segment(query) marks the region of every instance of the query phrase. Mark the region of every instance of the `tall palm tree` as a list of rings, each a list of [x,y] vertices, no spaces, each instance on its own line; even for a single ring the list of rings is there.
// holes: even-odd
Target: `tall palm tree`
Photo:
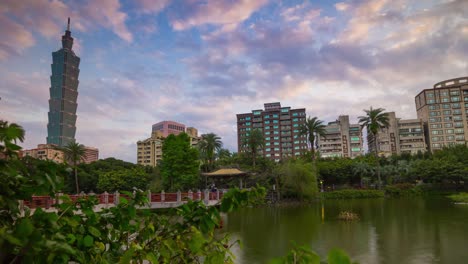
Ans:
[[[247,137],[245,141],[245,143],[248,147],[250,154],[252,155],[253,169],[255,169],[256,163],[256,158],[259,150],[262,150],[264,146],[264,140],[263,133],[258,129],[253,129]]]
[[[311,148],[312,159],[315,160],[315,146],[316,138],[321,136],[325,136],[326,131],[325,130],[325,126],[322,121],[315,117],[312,118],[308,117],[304,124],[303,123],[299,129],[299,135],[304,136],[306,136]]]
[[[207,160],[210,167],[212,168],[214,161],[215,157],[215,153],[219,151],[222,147],[223,144],[220,137],[213,133],[207,133],[209,134],[204,134],[203,133],[201,142],[199,143],[199,147],[203,155],[206,159]]]
[[[64,151],[65,159],[69,162],[71,162],[74,168],[74,171],[76,190],[77,195],[79,192],[79,186],[77,172],[77,166],[80,162],[84,160],[85,154],[85,146],[74,141],[73,141],[61,149]]]
[[[378,181],[378,188],[381,189],[380,163],[378,159],[378,145],[377,141],[378,137],[378,134],[380,130],[389,126],[389,120],[388,113],[384,113],[385,109],[381,108],[373,109],[371,105],[370,110],[363,110],[367,115],[358,117],[359,121],[362,130],[365,126],[368,134],[373,140],[374,148],[373,153],[375,157]]]
[[[6,121],[0,120],[0,140],[3,144],[0,145],[0,152],[4,153],[7,157],[11,158],[12,156],[17,155],[17,151],[18,151],[22,148],[16,145],[17,141],[23,142],[25,137],[25,130],[19,125],[15,123],[10,124]]]

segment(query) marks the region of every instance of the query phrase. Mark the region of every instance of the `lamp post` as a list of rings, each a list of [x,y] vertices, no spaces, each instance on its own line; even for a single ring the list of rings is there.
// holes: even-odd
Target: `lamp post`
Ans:
[[[325,181],[321,180],[320,179],[321,191],[322,192],[324,192],[323,186],[323,182]]]

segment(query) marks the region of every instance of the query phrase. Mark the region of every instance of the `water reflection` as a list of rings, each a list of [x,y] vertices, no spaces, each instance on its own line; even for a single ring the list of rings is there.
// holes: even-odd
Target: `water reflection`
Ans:
[[[318,253],[323,256],[333,247],[340,247],[347,251],[353,258],[361,263],[465,263],[468,258],[468,252],[466,248],[468,240],[468,206],[454,205],[443,199],[410,199],[394,200],[374,199],[368,200],[327,201],[304,207],[283,207],[247,208],[229,215],[226,221],[224,230],[233,234],[233,237],[242,241],[243,247],[235,249],[238,263],[266,263],[269,259],[286,254],[293,240],[299,245],[308,244]],[[357,213],[360,217],[360,221],[346,222],[337,220],[338,212],[347,210]]]

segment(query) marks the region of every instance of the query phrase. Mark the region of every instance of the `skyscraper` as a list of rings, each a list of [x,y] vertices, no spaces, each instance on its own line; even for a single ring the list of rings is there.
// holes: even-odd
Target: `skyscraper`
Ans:
[[[77,107],[79,64],[81,59],[72,51],[73,41],[70,29],[70,17],[68,21],[67,29],[62,37],[62,49],[52,53],[53,61],[51,68],[52,69],[49,106],[48,120],[47,131],[48,129],[47,143],[62,146],[66,145],[70,142],[75,140],[76,124],[77,115],[76,114]]]

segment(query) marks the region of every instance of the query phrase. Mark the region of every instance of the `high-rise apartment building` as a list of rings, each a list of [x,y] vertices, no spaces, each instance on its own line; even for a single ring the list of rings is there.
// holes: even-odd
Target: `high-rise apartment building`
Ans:
[[[249,151],[245,140],[254,129],[258,129],[264,134],[265,145],[262,152],[263,156],[271,159],[277,161],[284,157],[298,156],[307,151],[307,140],[305,136],[299,136],[299,130],[300,126],[305,123],[306,114],[305,108],[295,109],[291,109],[291,107],[282,107],[279,102],[273,103],[264,103],[264,109],[254,110],[250,113],[237,114],[238,153]]]
[[[388,157],[392,155],[398,155],[404,153],[415,154],[419,152],[426,152],[426,143],[424,135],[424,129],[422,119],[411,119],[405,120],[396,117],[395,112],[388,112],[389,126],[385,128],[380,129],[377,135],[377,151],[378,155]],[[376,152],[374,142],[375,138],[368,130],[367,136],[369,152]]]
[[[400,119],[398,122],[398,135],[400,155],[405,153],[413,155],[419,152],[427,152],[427,146],[425,138],[424,127],[423,123],[421,119],[405,119],[407,120]]]
[[[186,132],[190,139],[190,143],[192,147],[196,147],[200,139],[197,128],[189,127],[185,130],[185,125],[171,121],[164,121],[153,125],[151,137],[137,142],[137,163],[139,164],[151,166],[157,166],[158,162],[162,159],[162,147],[164,140],[168,135],[172,134],[176,135],[183,132]],[[179,129],[183,128],[183,130]]]
[[[62,37],[62,49],[52,53],[53,61],[51,67],[52,69],[49,106],[48,120],[47,131],[48,129],[47,143],[60,146],[64,146],[75,140],[76,126],[76,121],[77,117],[76,113],[77,107],[79,66],[81,58],[77,57],[72,49],[73,44],[73,40],[70,29],[70,19],[68,19],[68,24],[67,29]]]
[[[426,134],[426,139],[428,143],[429,150],[433,151],[438,150],[444,147],[459,144],[468,144],[468,76],[444,81],[437,83],[430,89],[424,89],[415,97],[415,101],[418,118],[423,121]]]
[[[350,116],[344,115],[339,117],[336,121],[328,123],[325,129],[326,132],[324,137],[319,137],[318,140],[319,149],[321,157],[327,158],[332,157],[348,157],[353,158],[362,155],[364,151],[363,148],[362,132],[359,124],[350,124],[349,117]]]
[[[159,131],[163,132],[162,133],[163,137],[167,137],[168,135],[172,134],[176,135],[180,133],[185,132],[185,125],[183,124],[172,121],[163,121],[158,123],[157,123],[152,126],[152,132]]]

